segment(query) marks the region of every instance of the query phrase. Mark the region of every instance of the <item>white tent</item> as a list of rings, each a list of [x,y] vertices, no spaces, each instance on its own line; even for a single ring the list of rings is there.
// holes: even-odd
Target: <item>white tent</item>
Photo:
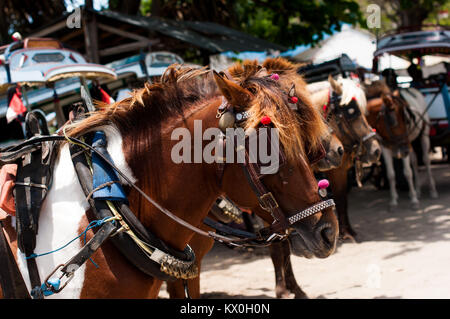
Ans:
[[[301,53],[292,57],[296,61],[316,64],[338,58],[345,53],[359,66],[368,69],[372,69],[373,54],[376,49],[376,39],[374,35],[367,31],[354,28],[348,25],[343,25],[341,32],[337,32],[313,47],[304,51]],[[390,55],[391,56],[384,56],[380,58],[379,64],[382,69],[388,68],[399,69],[405,69],[411,64],[407,61],[398,57]]]

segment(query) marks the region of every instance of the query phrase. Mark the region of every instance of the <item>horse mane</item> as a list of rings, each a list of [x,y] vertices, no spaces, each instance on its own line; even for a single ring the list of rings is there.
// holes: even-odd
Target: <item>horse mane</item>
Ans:
[[[98,109],[85,118],[67,126],[66,133],[72,137],[77,137],[104,126],[112,125],[116,127],[123,137],[124,152],[134,155],[128,164],[132,167],[143,167],[139,163],[148,162],[150,166],[157,163],[156,157],[160,156],[162,147],[160,139],[162,123],[174,118],[180,119],[185,118],[187,111],[194,112],[199,107],[203,107],[205,101],[221,95],[211,71],[206,68],[198,68],[179,65],[171,65],[161,78],[161,82],[152,84],[146,83],[143,88],[134,90],[130,97],[109,105],[97,101]],[[303,100],[309,107],[301,107],[300,112],[295,112],[289,107],[287,90],[283,90],[279,82],[272,80],[269,76],[261,77],[255,76],[255,70],[246,74],[238,81],[241,86],[251,92],[254,97],[248,110],[251,116],[246,122],[245,129],[254,128],[260,125],[261,118],[269,115],[273,124],[278,130],[281,144],[284,148],[287,159],[293,162],[298,161],[306,155],[304,142],[308,143],[309,152],[318,152],[322,137],[326,135],[328,131],[318,112],[315,111],[307,97]],[[293,65],[283,71],[293,77],[295,66]],[[153,181],[157,179],[152,171],[158,171],[158,167],[150,168]],[[297,89],[299,98],[305,93]],[[247,73],[249,64],[243,63]],[[296,83],[302,78],[296,78]],[[152,148],[152,152],[147,151]]]
[[[96,101],[97,110],[91,113],[84,119],[68,126],[66,130],[69,136],[79,136],[84,134],[97,127],[112,124],[116,126],[121,133],[136,130],[136,128],[148,128],[157,125],[163,121],[176,114],[181,114],[183,110],[189,107],[203,99],[209,99],[219,94],[218,90],[209,71],[204,68],[197,68],[174,64],[167,68],[161,78],[161,82],[151,84],[146,82],[144,86],[145,87],[132,91],[131,96],[122,100],[109,105],[100,101]]]
[[[262,117],[266,115],[270,117],[274,126],[279,130],[280,141],[284,148],[287,158],[293,161],[297,160],[306,154],[305,147],[307,142],[309,152],[314,153],[318,152],[321,146],[321,138],[329,133],[320,113],[313,106],[308,92],[306,88],[306,83],[303,79],[297,72],[299,65],[290,62],[282,58],[269,58],[264,61],[262,65],[255,60],[246,60],[241,63],[237,63],[228,69],[229,74],[244,87],[251,91],[256,89],[265,93],[260,95],[263,100],[256,103],[250,110],[254,116],[246,122],[247,128],[256,127]],[[293,83],[295,83],[296,95],[302,103],[298,111],[294,111],[288,106],[287,99],[287,93]],[[268,74],[277,73],[280,77],[279,81],[275,81],[266,76],[258,75],[262,68],[266,68]],[[275,107],[270,107],[272,103]]]
[[[364,89],[366,93],[367,99],[375,98],[377,97],[381,97],[383,93],[384,94],[390,94],[391,92],[390,88],[389,87],[386,83],[384,79],[382,80],[378,80],[374,81],[368,85],[364,85]]]
[[[356,101],[360,109],[363,114],[367,114],[367,101],[365,92],[358,83],[350,79],[340,78],[336,81],[342,86],[342,94],[340,104],[341,106],[349,104],[353,98],[356,98]],[[322,81],[308,84],[308,89],[312,96],[325,90],[330,90],[331,84],[327,81]]]

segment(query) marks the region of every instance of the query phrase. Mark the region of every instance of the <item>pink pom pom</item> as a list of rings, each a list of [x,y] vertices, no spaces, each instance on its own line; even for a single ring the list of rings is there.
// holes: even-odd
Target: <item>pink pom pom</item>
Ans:
[[[329,181],[327,179],[323,179],[319,181],[318,184],[319,189],[325,189],[329,187]]]
[[[279,75],[275,73],[270,76],[271,79],[276,81],[279,80]]]

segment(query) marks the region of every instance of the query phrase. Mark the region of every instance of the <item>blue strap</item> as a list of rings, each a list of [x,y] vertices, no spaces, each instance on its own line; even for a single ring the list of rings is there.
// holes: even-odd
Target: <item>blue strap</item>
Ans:
[[[94,192],[92,197],[95,199],[114,201],[122,201],[128,204],[128,200],[122,187],[119,183],[115,183],[104,185],[109,182],[119,181],[118,175],[113,168],[109,165],[98,155],[94,152],[92,152],[93,180],[93,189],[100,188]],[[112,162],[113,162],[110,156],[106,150],[106,138],[105,133],[101,131],[97,131],[94,136],[92,146],[98,151]]]

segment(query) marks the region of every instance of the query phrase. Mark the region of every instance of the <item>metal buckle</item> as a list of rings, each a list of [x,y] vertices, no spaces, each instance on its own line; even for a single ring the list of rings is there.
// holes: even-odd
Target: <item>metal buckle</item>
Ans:
[[[260,207],[267,211],[271,211],[279,207],[279,206],[276,200],[271,192],[268,192],[259,197]],[[267,202],[266,199],[268,197],[270,198]],[[267,206],[265,206],[266,203],[270,204]],[[273,203],[274,205],[272,206],[271,204]]]
[[[269,238],[265,241],[267,242],[271,242],[275,240],[275,239],[279,239],[280,241],[286,238],[288,236],[286,235],[282,235],[278,233],[273,233],[273,234],[269,236]]]

